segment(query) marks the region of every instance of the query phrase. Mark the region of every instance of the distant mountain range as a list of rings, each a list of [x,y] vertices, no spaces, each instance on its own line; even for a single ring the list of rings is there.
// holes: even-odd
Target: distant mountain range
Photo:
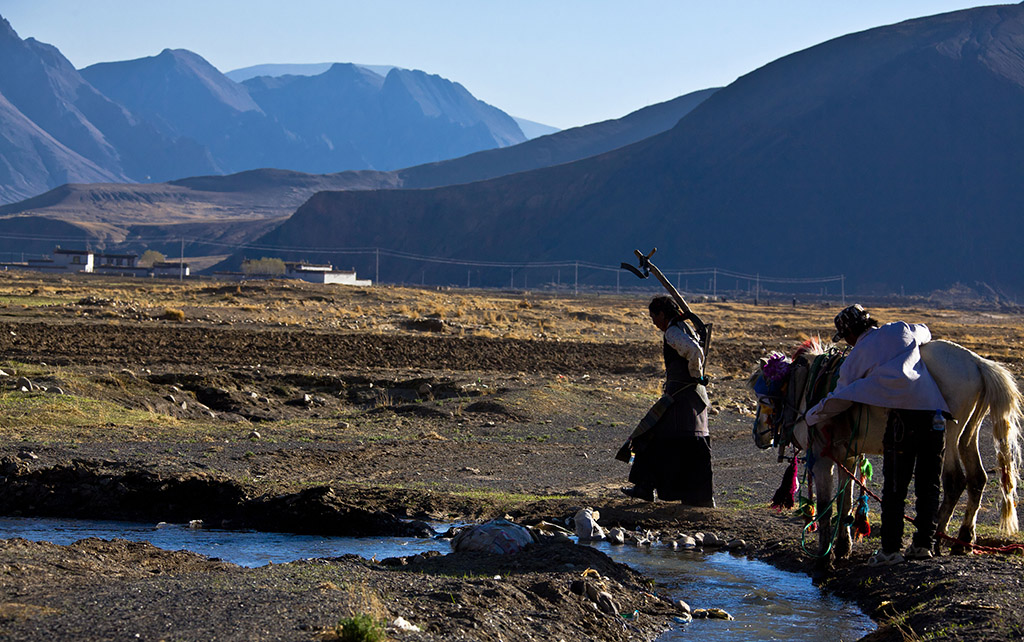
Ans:
[[[247,67],[225,72],[225,76],[236,82],[240,83],[260,76],[277,77],[290,75],[297,76],[317,76],[329,70],[335,63],[309,63],[305,64],[264,64]],[[513,117],[527,139],[531,139],[558,132],[558,128],[517,117]],[[385,76],[395,67],[387,65],[360,65],[356,65],[381,76]]]
[[[241,84],[225,76],[197,54],[179,49],[136,60],[97,64],[77,71],[55,47],[30,39],[22,40],[6,20],[0,19],[0,121],[0,203],[21,200],[66,183],[163,181],[181,177],[273,168],[322,173],[353,169],[391,170],[515,144],[527,140],[516,121],[502,111],[475,99],[462,85],[420,71],[392,68],[383,76],[368,68],[337,63],[316,76],[254,77]]]
[[[231,245],[249,242],[284,220],[316,192],[327,190],[358,190],[435,187],[479,180],[550,166],[604,153],[666,131],[716,91],[711,88],[645,108],[624,117],[564,131],[512,146],[391,172],[355,171],[316,176],[287,170],[254,170],[226,176],[209,175],[150,185],[112,184],[64,185],[33,198],[0,207],[0,252],[50,253],[55,235],[72,241],[141,252],[148,248],[178,252],[181,238],[203,240],[187,244],[187,255],[227,254]],[[31,234],[32,225],[46,227],[47,233]]]
[[[330,259],[330,248],[375,247],[475,261],[537,261],[579,258],[612,266],[629,258],[632,249],[658,246],[660,260],[674,267],[724,266],[749,273],[797,276],[845,274],[848,292],[927,291],[957,282],[983,281],[1012,294],[1024,293],[1022,187],[1024,160],[1024,5],[1008,5],[963,10],[848,35],[782,58],[738,79],[700,104],[669,131],[599,156],[488,180],[433,189],[325,192],[315,195],[289,219],[257,241],[263,246],[320,248],[325,251],[298,253],[307,260]],[[382,280],[411,281],[464,282],[466,269],[393,261],[380,269]],[[495,283],[508,282],[507,270],[493,277]],[[237,266],[245,251],[222,265]],[[365,273],[372,264],[356,264]]]

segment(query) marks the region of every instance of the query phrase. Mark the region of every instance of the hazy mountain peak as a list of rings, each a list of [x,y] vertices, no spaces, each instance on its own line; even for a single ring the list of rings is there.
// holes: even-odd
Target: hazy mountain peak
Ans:
[[[0,16],[0,39],[13,39],[20,40],[20,38],[8,20]]]
[[[243,87],[225,77],[212,65],[198,54],[184,49],[164,49],[159,55],[131,60],[95,64],[81,70],[82,75],[101,91],[135,111],[166,122],[174,121],[181,105],[203,106],[211,118],[224,111],[245,112],[261,112],[259,108]],[[190,110],[187,115],[182,114],[181,118],[192,119],[195,113]]]

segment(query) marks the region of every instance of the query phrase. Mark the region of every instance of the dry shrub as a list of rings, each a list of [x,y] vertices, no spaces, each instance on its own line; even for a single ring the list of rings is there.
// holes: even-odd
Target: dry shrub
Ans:
[[[180,322],[184,322],[186,317],[185,313],[183,310],[175,308],[165,308],[161,318],[172,321]]]

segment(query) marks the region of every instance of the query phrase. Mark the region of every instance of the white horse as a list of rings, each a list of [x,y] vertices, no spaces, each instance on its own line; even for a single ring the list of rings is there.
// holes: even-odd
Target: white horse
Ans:
[[[987,477],[978,448],[979,428],[986,415],[990,415],[1000,477],[1001,500],[1000,529],[1005,534],[1017,533],[1016,495],[1020,458],[1020,431],[1022,396],[1011,373],[1004,367],[952,342],[936,340],[923,344],[920,349],[923,361],[938,385],[954,419],[946,422],[942,482],[944,496],[938,515],[937,534],[944,534],[955,506],[966,488],[968,497],[964,517],[952,552],[961,553],[975,543],[977,515]],[[806,388],[812,384],[809,377],[804,382],[788,381],[801,389],[789,399],[800,399],[789,415],[794,418],[790,439],[798,448],[811,452],[816,458],[812,469],[817,495],[817,513],[820,517],[819,551],[825,552],[832,536],[830,520],[837,460],[852,471],[859,454],[881,454],[888,409],[856,404],[847,412],[810,430],[803,419],[807,406]],[[779,420],[785,408],[783,395],[761,395],[754,430],[755,443],[762,448],[780,444]],[[838,557],[849,557],[852,545],[849,524],[853,482],[839,485],[844,489],[837,499],[839,532],[834,551]],[[805,342],[794,356],[794,365],[824,353],[819,341]],[[754,389],[766,360],[762,359],[757,370],[748,380],[748,388]],[[791,368],[785,378],[792,379],[798,368]],[[829,565],[830,559],[823,554],[822,564]]]

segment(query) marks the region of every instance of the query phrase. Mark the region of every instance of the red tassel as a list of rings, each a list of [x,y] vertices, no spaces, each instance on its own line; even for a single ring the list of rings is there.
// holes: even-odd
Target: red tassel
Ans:
[[[794,456],[791,462],[785,472],[780,487],[775,493],[772,501],[771,508],[779,512],[785,509],[793,508],[799,487],[797,457]]]

